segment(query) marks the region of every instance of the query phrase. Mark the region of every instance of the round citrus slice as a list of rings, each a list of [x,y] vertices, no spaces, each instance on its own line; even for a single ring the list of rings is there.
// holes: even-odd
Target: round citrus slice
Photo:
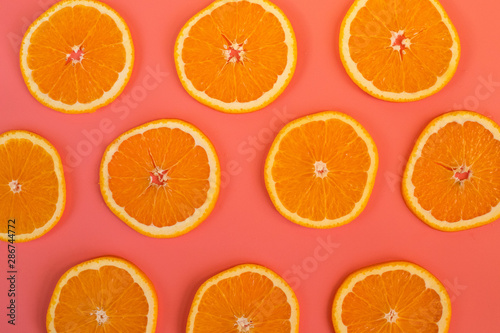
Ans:
[[[179,34],[175,44],[175,64],[181,83],[190,95],[200,102],[217,110],[230,113],[241,113],[254,111],[263,108],[277,98],[287,86],[295,70],[297,55],[295,35],[288,19],[277,6],[266,0],[218,0],[192,17],[184,26]]]
[[[454,231],[473,228],[494,221],[500,217],[500,127],[492,120],[477,113],[465,111],[456,111],[439,116],[430,122],[419,137],[411,154],[404,173],[402,184],[403,196],[409,208],[423,221],[434,228],[445,231]]]
[[[419,266],[408,262],[390,262],[361,269],[349,275],[339,288],[334,298],[332,315],[335,332],[340,333],[365,332],[390,333],[416,332],[421,333],[448,333],[451,315],[451,302],[445,289],[438,279],[426,270]]]
[[[253,264],[243,264],[222,272],[208,279],[198,290],[194,298],[189,315],[186,332],[190,333],[199,332],[241,332],[254,333],[278,332],[287,333],[298,332],[299,324],[299,307],[297,299],[292,289],[280,276],[267,268]]]
[[[172,119],[163,119],[144,124],[128,131],[117,138],[108,146],[102,159],[100,174],[100,182],[101,192],[108,207],[123,221],[138,232],[153,237],[175,237],[190,231],[202,222],[210,213],[214,207],[218,196],[220,185],[220,166],[214,147],[205,135],[198,129],[192,125],[183,121]]]
[[[62,216],[65,206],[66,192],[63,168],[60,156],[52,144],[45,139],[31,132],[20,130],[14,130],[0,134],[0,186],[0,240],[12,242],[24,242],[39,238],[55,226]]]
[[[349,76],[359,87],[374,97],[389,101],[402,102],[418,100],[438,92],[450,81],[456,70],[460,55],[460,42],[455,28],[438,0],[413,0],[400,2],[373,0],[356,0],[348,11],[341,25],[339,43],[341,60]]]
[[[42,104],[55,110],[67,113],[78,113],[91,112],[110,103],[121,93],[130,78],[134,59],[134,50],[130,32],[124,20],[110,6],[94,0],[65,0],[57,3],[40,16],[28,29],[23,38],[20,54],[21,71],[30,93]]]
[[[123,259],[115,257],[100,257],[76,265],[63,274],[56,286],[51,299],[47,313],[46,324],[47,332],[51,333],[62,332],[135,332],[154,333],[157,319],[158,305],[156,293],[153,285],[146,275],[137,267],[131,263]]]
[[[376,146],[368,132],[355,120],[349,116],[339,112],[326,111],[300,118],[289,123],[279,132],[272,145],[266,160],[264,172],[266,187],[274,206],[284,217],[300,225],[316,228],[329,228],[346,224],[358,216],[366,205],[373,188],[378,164],[378,155]]]

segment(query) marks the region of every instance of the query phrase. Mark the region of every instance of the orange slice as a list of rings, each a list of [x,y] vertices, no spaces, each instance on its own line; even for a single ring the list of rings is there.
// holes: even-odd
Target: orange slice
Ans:
[[[373,188],[378,164],[378,153],[374,142],[367,131],[355,120],[349,116],[339,112],[328,111],[314,114],[290,122],[279,132],[270,149],[265,165],[265,181],[267,190],[276,209],[285,217],[295,223],[312,228],[327,228],[339,226],[348,223],[358,216],[366,205]]]
[[[191,124],[176,119],[163,119],[144,124],[128,131],[117,138],[108,146],[102,159],[100,174],[100,182],[101,192],[108,207],[123,221],[138,232],[153,237],[174,237],[184,234],[199,225],[210,213],[214,207],[218,196],[220,185],[220,166],[214,147],[205,135]]]
[[[332,316],[336,333],[363,333],[367,332],[390,333],[416,332],[421,333],[448,333],[451,315],[451,303],[448,295],[442,284],[430,273],[421,267],[408,262],[390,262],[361,269],[351,274],[340,286],[334,298]]]
[[[194,298],[189,315],[186,333],[209,332],[286,333],[298,332],[299,324],[299,307],[297,299],[292,289],[280,276],[267,268],[252,264],[243,264],[222,272],[208,279],[198,290]]]
[[[0,134],[0,186],[0,240],[12,242],[24,242],[39,238],[55,226],[62,216],[65,206],[66,192],[63,168],[60,156],[52,144],[45,139],[31,132],[19,130],[14,130]]]
[[[438,0],[407,0],[403,1],[355,0],[342,22],[339,43],[341,60],[349,76],[359,87],[374,97],[389,101],[402,102],[418,100],[434,94],[443,88],[451,79],[456,70],[460,55],[460,42],[455,28]]]
[[[179,34],[175,44],[175,64],[181,83],[190,95],[200,102],[217,110],[230,113],[250,112],[263,108],[277,98],[287,86],[295,70],[297,55],[295,36],[291,25],[284,13],[274,4],[266,0],[218,0],[192,17],[184,26]]]
[[[92,0],[65,0],[57,3],[40,16],[28,29],[23,38],[20,54],[21,73],[31,94],[42,104],[55,110],[67,113],[78,113],[91,112],[110,103],[121,93],[130,78],[134,59],[134,50],[130,33],[125,21],[108,5]]]
[[[78,264],[70,269],[59,279],[52,296],[47,313],[46,324],[47,332],[51,333],[62,332],[131,332],[154,333],[157,319],[158,305],[156,293],[150,280],[141,270],[131,263],[123,259],[115,257],[101,257]]]
[[[472,228],[492,222],[500,217],[500,127],[492,120],[478,113],[463,111],[456,111],[439,116],[430,122],[419,137],[411,154],[405,170],[402,185],[403,196],[409,208],[423,221],[434,228],[445,231],[454,231]]]

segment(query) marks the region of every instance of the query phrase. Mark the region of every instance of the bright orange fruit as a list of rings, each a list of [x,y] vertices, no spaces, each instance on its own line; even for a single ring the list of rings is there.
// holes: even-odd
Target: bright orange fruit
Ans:
[[[0,134],[0,239],[5,241],[12,240],[16,242],[25,242],[41,237],[57,224],[63,213],[66,199],[66,192],[63,168],[60,156],[53,145],[45,139],[31,132],[19,130],[14,130]],[[15,221],[10,223],[10,228],[8,220]]]
[[[378,162],[377,148],[369,133],[355,120],[349,116],[339,112],[328,111],[314,114],[295,120],[288,124],[279,132],[270,149],[266,162],[264,171],[266,187],[274,206],[284,217],[300,225],[316,228],[326,228],[339,226],[348,223],[358,216],[366,205],[374,185]]]
[[[120,332],[155,333],[158,310],[158,302],[154,287],[149,279],[141,270],[131,263],[123,259],[115,257],[100,257],[76,265],[63,274],[56,286],[51,299],[47,313],[46,322],[47,332],[52,333],[70,332],[75,333],[93,332],[97,333]]]
[[[190,95],[200,102],[220,111],[232,113],[249,112],[263,108],[279,96],[289,83],[295,70],[297,54],[295,36],[290,22],[281,10],[268,0],[217,0],[190,19],[181,30],[175,44],[175,63],[181,83]]]
[[[123,90],[131,75],[134,58],[134,50],[130,32],[124,20],[109,5],[93,0],[66,0],[57,3],[40,16],[28,29],[23,39],[20,54],[21,71],[29,91],[39,102],[55,110],[67,113],[78,113],[91,112],[113,101]]]
[[[201,131],[192,125],[183,121],[172,119],[164,119],[151,122],[132,129],[121,135],[107,147],[101,162],[100,179],[101,192],[108,207],[121,219],[131,227],[141,233],[153,237],[173,237],[181,235],[193,229],[207,217],[215,206],[220,187],[220,165],[213,145]]]
[[[408,262],[390,262],[361,269],[351,274],[342,284],[335,295],[332,313],[333,322],[336,333],[364,333],[368,332],[387,333],[444,333],[448,332],[451,316],[451,302],[445,289],[438,279],[421,267]]]
[[[454,231],[472,228],[492,222],[500,217],[500,127],[492,120],[478,113],[465,111],[456,111],[439,116],[430,122],[419,137],[411,154],[405,170],[402,185],[402,192],[407,205],[420,219],[432,227],[444,231]]]
[[[399,102],[418,100],[434,94],[445,86],[451,79],[456,70],[460,55],[460,42],[455,28],[438,0],[356,0],[347,13],[342,23],[339,42],[341,59],[348,74],[358,86],[371,95],[380,99]]]
[[[299,326],[299,307],[297,299],[293,291],[281,277],[267,268],[252,264],[243,264],[222,272],[208,279],[198,290],[194,298],[189,315],[186,331],[188,333],[216,332],[277,333],[297,333]]]

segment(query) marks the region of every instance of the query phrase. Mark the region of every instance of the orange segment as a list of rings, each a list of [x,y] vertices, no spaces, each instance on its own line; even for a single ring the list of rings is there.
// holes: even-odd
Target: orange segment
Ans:
[[[336,333],[371,332],[385,332],[390,333],[399,332],[444,333],[448,332],[451,314],[451,305],[449,297],[442,284],[430,273],[419,266],[408,262],[391,262],[361,269],[351,274],[340,286],[335,296],[333,305],[332,316]]]
[[[251,264],[245,264],[237,266],[213,276],[202,285],[198,290],[193,301],[189,315],[186,332],[190,333],[199,332],[262,332],[285,333],[298,332],[299,309],[297,300],[293,291],[283,279],[275,273],[264,267]]]
[[[66,60],[66,54],[60,51],[43,45],[35,44],[31,44],[28,50],[33,56],[28,59],[28,66],[34,71],[39,69],[43,67],[49,66],[56,63],[59,64]]]
[[[73,35],[73,42],[75,45],[79,45],[84,42],[91,32],[101,17],[101,13],[99,9],[87,6],[81,5],[77,5],[72,8],[73,14],[73,19],[72,21],[73,25],[72,29]]]
[[[134,56],[134,51],[129,30],[123,19],[109,6],[94,0],[83,0],[76,3],[72,0],[66,0],[57,3],[43,14],[30,26],[23,39],[20,56],[21,70],[25,81],[32,95],[43,104],[51,108],[62,112],[73,113],[91,112],[113,101],[121,92],[130,78]]]
[[[32,78],[38,82],[38,86],[41,92],[45,94],[49,94],[60,78],[66,71],[73,70],[73,69],[64,65],[63,60],[46,65],[40,66],[32,71]],[[74,91],[71,92],[74,93]]]
[[[86,65],[87,70],[83,70],[82,64],[76,64],[75,73],[76,81],[78,82],[82,81],[89,82],[93,82],[93,85],[77,85],[76,90],[76,94],[82,103],[87,103],[99,98],[103,95],[103,91],[102,87],[104,86],[102,83],[100,84],[95,81],[92,73]]]
[[[403,180],[403,195],[408,206],[424,222],[437,229],[448,231],[467,229],[486,224],[497,219],[500,215],[500,128],[495,122],[477,113],[464,111],[448,113],[434,119],[424,130],[417,141],[406,167]]]
[[[270,197],[278,211],[291,221],[309,227],[324,228],[337,226],[347,223],[359,215],[366,205],[374,183],[378,162],[377,149],[372,139],[363,127],[351,117],[338,112],[322,112],[298,119],[288,124],[279,132],[270,149],[265,166],[265,181]]]
[[[262,108],[274,100],[285,89],[293,74],[296,62],[296,41],[290,22],[278,7],[266,0],[234,0],[226,1],[218,0],[197,14],[182,28],[175,45],[175,59],[177,71],[183,85],[190,95],[202,103],[221,111],[234,113],[249,112]]]
[[[51,299],[46,319],[47,332],[155,332],[157,313],[157,297],[153,285],[144,273],[131,263],[123,259],[114,257],[101,257],[78,264],[67,271],[60,279],[57,284]]]
[[[339,47],[342,62],[348,74],[359,87],[373,96],[384,100],[402,102],[422,99],[435,93],[444,87],[451,79],[457,67],[460,54],[460,45],[457,33],[451,21],[437,0],[410,0],[398,1],[368,0],[355,0],[344,19],[341,28]]]
[[[220,183],[220,169],[215,150],[209,140],[194,126],[179,120],[158,120],[135,128],[123,134],[108,146],[101,163],[101,191],[107,204],[114,213],[135,230],[152,237],[173,237],[186,233],[204,220],[211,212],[217,199]]]
[[[100,47],[86,53],[86,58],[93,61],[98,63],[107,68],[113,71],[118,73],[122,71],[125,65],[122,60],[126,57],[126,50],[122,44],[114,44]]]
[[[65,39],[58,32],[54,26],[48,22],[42,22],[38,25],[37,29],[31,32],[30,41],[30,46],[33,45],[41,46],[62,52],[62,53],[66,54],[68,50],[68,45]],[[33,55],[35,57],[43,55],[43,52],[34,52]]]
[[[74,104],[79,101],[77,87],[76,77],[75,73],[75,69],[71,67],[65,67],[60,74],[57,80],[50,90],[48,94],[49,97],[55,100],[57,100],[65,104]]]
[[[42,236],[57,224],[63,213],[65,204],[65,183],[61,159],[55,148],[45,139],[33,133],[19,130],[15,130],[0,134],[0,159],[2,163],[0,167],[0,240],[22,242],[32,240]],[[11,223],[10,229],[8,220],[15,220],[15,224]]]

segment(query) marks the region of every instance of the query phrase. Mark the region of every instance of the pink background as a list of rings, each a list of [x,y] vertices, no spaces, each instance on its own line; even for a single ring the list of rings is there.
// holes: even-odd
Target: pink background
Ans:
[[[457,28],[461,40],[462,55],[456,75],[442,91],[421,101],[402,104],[381,101],[366,94],[349,79],[340,62],[337,44],[341,22],[352,0],[328,1],[274,0],[286,14],[294,27],[298,44],[298,64],[291,83],[281,96],[265,109],[245,115],[224,114],[199,104],[184,91],[176,74],[173,57],[174,41],[183,24],[194,14],[209,4],[209,0],[172,1],[106,1],[123,16],[131,29],[136,52],[136,61],[131,79],[120,97],[111,104],[92,114],[66,115],[41,106],[28,92],[18,67],[19,43],[28,25],[54,0],[3,1],[0,13],[0,53],[2,78],[0,82],[0,132],[21,128],[38,133],[53,143],[60,153],[65,167],[67,202],[63,217],[55,228],[40,239],[17,245],[17,326],[7,326],[7,243],[0,243],[0,332],[44,332],[46,310],[57,280],[71,266],[91,258],[104,255],[116,255],[128,259],[140,267],[154,283],[159,299],[158,332],[183,332],[192,299],[198,287],[210,276],[237,264],[251,262],[267,266],[285,278],[295,290],[300,306],[300,332],[334,332],[330,317],[333,295],[347,274],[361,267],[391,260],[408,260],[424,266],[444,283],[452,300],[451,333],[498,332],[500,325],[500,272],[499,257],[500,221],[463,232],[445,233],[429,228],[407,209],[400,193],[402,171],[417,136],[431,119],[447,111],[466,109],[477,111],[500,122],[500,66],[498,60],[499,3],[494,0],[442,0],[443,5]],[[223,175],[220,196],[215,209],[206,221],[189,233],[174,239],[153,239],[137,233],[114,216],[102,200],[98,183],[99,164],[106,146],[121,133],[133,127],[158,118],[180,118],[197,126],[211,139],[219,155]],[[263,164],[272,140],[284,123],[298,117],[324,110],[342,111],[354,117],[369,131],[378,146],[380,161],[375,187],[365,211],[350,224],[335,229],[315,230],[296,225],[282,217],[272,205],[263,183]],[[320,244],[331,244],[326,249]]]

